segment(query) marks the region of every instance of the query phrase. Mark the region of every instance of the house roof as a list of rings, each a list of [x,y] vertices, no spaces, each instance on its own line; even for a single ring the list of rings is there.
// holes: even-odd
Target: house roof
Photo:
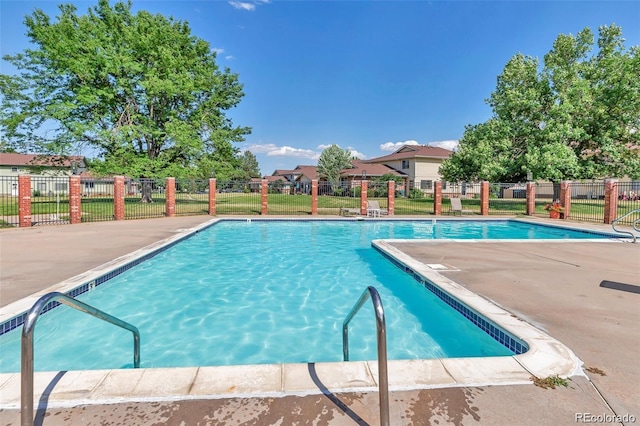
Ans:
[[[71,167],[73,162],[77,162],[81,161],[84,162],[84,157],[80,156],[66,156],[52,155],[30,154],[6,153],[0,153],[0,165],[17,166],[39,166],[62,167]]]
[[[317,170],[317,166],[299,165],[294,169],[294,171],[299,172],[300,176],[299,176],[295,179],[299,179],[302,176],[306,176],[307,178],[312,180],[317,179],[319,178]]]
[[[296,174],[300,173],[295,170],[276,169],[272,174],[272,176],[281,176],[288,175]]]
[[[446,159],[454,152],[443,148],[426,145],[404,145],[393,153],[388,155],[367,160],[369,162],[376,162],[374,163],[389,161],[416,158],[423,158]]]
[[[280,180],[284,181],[286,183],[290,183],[286,177],[285,176],[277,175],[272,175],[270,176],[264,176],[263,180],[264,179],[271,183]],[[257,180],[260,181],[260,179]]]
[[[352,163],[353,167],[348,169],[341,170],[341,176],[356,176],[354,177],[362,176],[364,171],[367,177],[375,177],[382,176],[386,174],[392,174],[396,176],[405,176],[407,175],[394,169],[384,164],[378,163],[370,163],[364,160],[353,160]]]

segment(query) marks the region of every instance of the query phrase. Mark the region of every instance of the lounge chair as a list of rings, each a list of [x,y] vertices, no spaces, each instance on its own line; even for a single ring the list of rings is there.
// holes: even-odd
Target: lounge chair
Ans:
[[[359,216],[361,215],[361,211],[360,208],[349,208],[341,207],[340,210],[340,215],[343,216],[349,216],[354,215]]]
[[[461,198],[450,198],[451,205],[451,209],[455,216],[459,211],[460,215],[465,214],[473,214],[475,213],[471,210],[467,210],[462,208]]]
[[[378,202],[379,201],[367,201],[367,215],[368,217],[372,217],[381,216],[382,214],[387,215],[388,215],[388,210],[384,208],[381,208]]]

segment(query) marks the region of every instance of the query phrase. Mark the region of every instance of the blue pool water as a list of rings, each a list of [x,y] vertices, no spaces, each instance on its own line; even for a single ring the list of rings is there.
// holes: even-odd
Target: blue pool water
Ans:
[[[413,359],[512,355],[511,351],[474,325],[373,249],[370,243],[372,239],[437,238],[552,238],[595,238],[596,235],[509,221],[439,221],[435,224],[430,221],[221,221],[78,297],[83,301],[137,326],[141,334],[141,367],[162,367],[334,361],[342,360],[342,322],[366,287],[375,286],[380,293],[386,313],[389,359]],[[132,338],[130,333],[66,307],[60,307],[40,317],[35,330],[35,370],[70,370],[132,367]],[[350,356],[352,360],[376,359],[375,323],[373,311],[369,302],[350,324]],[[0,337],[0,372],[20,371],[20,328]]]

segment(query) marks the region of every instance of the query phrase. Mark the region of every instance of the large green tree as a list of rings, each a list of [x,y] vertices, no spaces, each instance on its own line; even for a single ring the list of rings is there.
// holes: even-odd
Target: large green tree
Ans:
[[[324,149],[319,158],[318,163],[317,170],[319,177],[327,179],[327,180],[333,188],[339,186],[340,182],[340,171],[352,167],[351,161],[353,158],[351,151],[347,149],[341,149],[337,144],[333,144]]]
[[[627,176],[640,179],[640,48],[636,45],[625,51],[621,28],[614,25],[599,27],[598,50],[593,54],[594,36],[588,27],[575,35],[561,35],[555,40],[552,50],[545,55],[542,68],[537,59],[519,54],[511,58],[498,78],[496,89],[486,102],[492,107],[493,115],[487,122],[466,127],[458,149],[441,167],[441,174],[446,180],[455,181],[466,180],[523,181],[530,172],[535,179],[557,181],[567,179],[586,179]]]
[[[0,75],[2,106],[0,113],[0,127],[12,146],[22,151],[65,154],[88,148],[99,157],[92,163],[97,172],[146,177],[183,177],[210,176],[232,165],[240,166],[233,143],[241,141],[251,128],[234,126],[225,113],[240,102],[243,92],[237,76],[228,69],[221,70],[216,63],[216,56],[207,42],[192,35],[188,23],[145,11],[131,12],[131,3],[118,2],[110,6],[108,0],[100,1],[84,15],[77,15],[75,5],[60,5],[60,14],[54,21],[39,9],[25,19],[27,34],[33,47],[4,59],[21,71],[19,75]]]

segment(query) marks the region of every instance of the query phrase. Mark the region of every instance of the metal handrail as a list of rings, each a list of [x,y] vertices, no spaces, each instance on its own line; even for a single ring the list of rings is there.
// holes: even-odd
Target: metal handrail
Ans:
[[[134,368],[140,368],[140,334],[136,327],[87,304],[59,292],[51,292],[43,296],[35,303],[27,314],[23,325],[21,343],[21,426],[30,426],[34,424],[34,409],[33,405],[34,395],[34,352],[33,331],[43,308],[50,302],[57,301],[66,305],[132,332],[134,336]]]
[[[619,233],[627,234],[631,236],[633,239],[633,243],[637,242],[636,241],[636,236],[633,232],[627,231],[623,231],[616,229],[616,224],[623,219],[635,213],[640,213],[640,209],[635,209],[629,212],[628,212],[622,216],[613,220],[611,224],[613,230]],[[640,230],[637,225],[640,221],[640,219],[639,219],[635,221],[634,221],[632,226],[634,230],[640,232]]]
[[[354,306],[343,323],[343,355],[344,361],[349,361],[348,334],[348,324],[355,315],[365,303],[368,298],[371,298],[374,308],[376,318],[379,384],[380,420],[381,426],[389,426],[389,406],[388,383],[387,360],[386,333],[386,326],[383,306],[378,292],[373,286],[369,286],[362,294],[358,301]]]

